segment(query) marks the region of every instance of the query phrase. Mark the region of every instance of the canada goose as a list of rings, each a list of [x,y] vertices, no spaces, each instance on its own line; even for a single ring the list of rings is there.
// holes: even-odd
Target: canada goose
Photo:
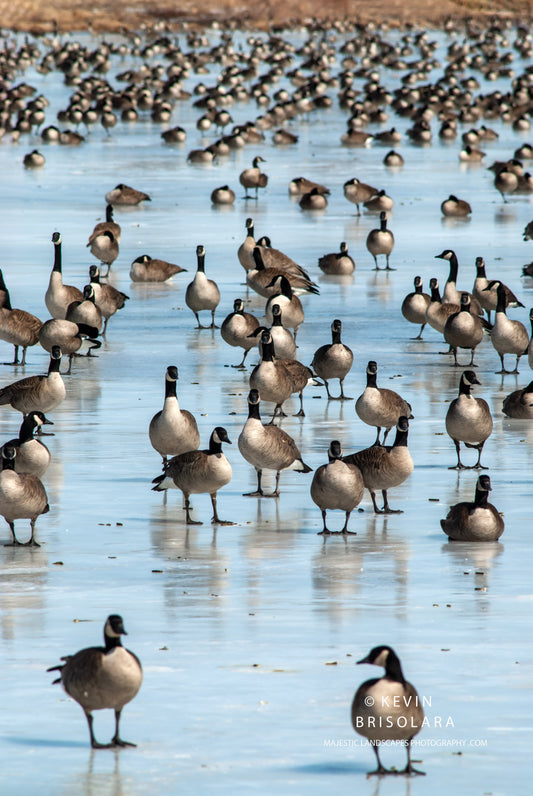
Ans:
[[[447,432],[454,442],[457,454],[457,464],[447,469],[488,469],[479,464],[485,440],[492,434],[493,422],[489,406],[484,399],[476,398],[471,394],[472,386],[481,384],[473,370],[468,370],[462,373],[459,385],[459,396],[451,402],[446,415],[445,423]],[[466,467],[460,460],[460,445],[462,441],[468,448],[475,448],[478,452],[478,458],[476,464],[471,468]]]
[[[42,321],[30,313],[23,310],[11,308],[10,295],[4,280],[2,271],[0,268],[0,299],[2,303],[0,307],[0,339],[14,345],[14,358],[12,362],[3,364],[15,365],[19,364],[18,350],[21,346],[23,350],[21,365],[25,365],[27,347],[35,345],[38,341],[39,330],[42,326]]]
[[[273,323],[272,305],[278,304],[282,314],[282,321],[284,326],[294,330],[294,339],[296,339],[297,332],[304,319],[304,313],[302,304],[298,297],[294,295],[289,280],[283,275],[277,275],[272,281],[272,285],[266,286],[269,287],[275,284],[278,288],[280,292],[267,300],[265,311],[265,315],[269,323]]]
[[[486,276],[485,263],[483,257],[477,257],[475,263],[477,275],[473,287],[472,294],[487,313],[489,324],[491,319],[490,315],[491,311],[496,310],[497,302],[497,291],[495,287],[488,291],[486,289],[488,286],[489,282]],[[506,307],[525,307],[507,286],[501,283],[505,289],[506,299]]]
[[[382,145],[391,145],[400,143],[402,139],[401,133],[394,127],[379,133],[374,136],[376,141]]]
[[[255,198],[258,199],[258,192],[259,188],[265,188],[268,182],[268,176],[260,170],[259,163],[267,162],[260,156],[256,156],[253,160],[252,167],[242,171],[239,176],[239,182],[246,190],[245,198],[250,198],[248,194],[248,188],[255,188]]]
[[[244,349],[244,354],[241,362],[237,365],[231,366],[237,368],[244,368],[244,363],[248,353],[251,348],[255,347],[256,343],[254,335],[255,330],[259,328],[259,321],[250,313],[244,311],[244,302],[240,299],[235,299],[233,312],[226,317],[221,326],[221,335],[225,342],[234,347],[240,347]]]
[[[104,626],[104,647],[90,647],[61,658],[64,663],[51,667],[46,671],[60,671],[60,677],[53,682],[62,684],[65,691],[82,707],[88,723],[92,748],[105,748],[135,746],[135,744],[122,740],[119,734],[119,723],[123,707],[135,697],[139,690],[142,682],[142,666],[136,655],[122,646],[121,636],[126,634],[121,615],[109,615]],[[93,729],[93,710],[113,709],[115,713],[115,733],[109,744],[101,744],[96,740]]]
[[[504,530],[504,521],[494,505],[488,502],[488,495],[492,488],[489,475],[479,475],[476,486],[474,502],[461,502],[452,506],[445,519],[440,521],[442,529],[451,541],[478,542],[485,542],[498,541]]]
[[[498,353],[501,361],[501,373],[518,373],[518,365],[520,357],[528,351],[529,335],[524,325],[519,321],[509,319],[506,314],[506,294],[504,286],[497,280],[492,280],[485,289],[487,292],[496,287],[497,293],[497,303],[495,320],[490,335],[492,344]],[[504,356],[507,353],[516,355],[516,364],[514,371],[507,371],[504,366]]]
[[[198,324],[197,329],[210,328],[218,328],[215,324],[214,316],[216,308],[220,301],[220,292],[217,285],[214,281],[207,278],[205,274],[205,247],[199,244],[196,249],[197,259],[197,271],[193,280],[186,288],[185,299],[187,305],[194,313]],[[212,321],[209,327],[201,326],[198,313],[203,310],[211,310]]]
[[[378,768],[369,774],[381,776],[389,774],[425,774],[412,767],[411,758],[411,742],[415,735],[421,730],[424,719],[424,713],[418,693],[412,684],[405,680],[399,658],[391,647],[383,645],[373,648],[366,657],[357,662],[357,664],[371,664],[385,667],[385,675],[378,679],[370,679],[360,685],[354,697],[351,709],[352,724],[356,732],[369,740],[377,761]],[[399,772],[387,769],[382,765],[379,755],[379,743],[402,742],[407,748],[407,764],[404,770]]]
[[[449,345],[454,357],[454,362],[455,366],[460,366],[457,360],[457,348],[462,348],[471,349],[471,359],[468,367],[474,367],[474,355],[476,347],[481,343],[484,334],[483,327],[480,317],[470,313],[470,296],[466,292],[461,294],[460,312],[451,314],[446,321],[443,331],[443,335],[445,340]]]
[[[330,443],[328,454],[328,463],[317,468],[314,474],[310,489],[311,499],[321,510],[323,522],[323,530],[319,533],[323,535],[340,534],[350,534],[355,532],[348,531],[348,523],[351,512],[361,502],[364,491],[363,478],[358,466],[342,461],[342,449],[339,441],[335,440]],[[326,514],[327,510],[341,510],[345,512],[345,522],[341,531],[332,531],[327,528],[326,521]]]
[[[252,252],[256,244],[254,236],[254,223],[252,218],[246,218],[246,230],[247,232],[246,237],[242,244],[240,245],[237,253],[239,261],[245,271],[251,270],[254,266],[252,256]]]
[[[188,270],[179,266],[157,258],[153,258],[146,254],[144,254],[135,259],[131,265],[129,274],[130,278],[133,282],[164,282],[170,279],[176,274]]]
[[[365,210],[370,213],[374,213],[389,212],[393,207],[394,203],[391,197],[388,196],[384,190],[380,190],[372,197],[363,203]]]
[[[369,361],[366,369],[367,383],[365,390],[356,400],[355,409],[357,414],[361,420],[369,425],[377,427],[377,435],[374,445],[380,445],[381,427],[385,428],[384,443],[391,428],[396,425],[400,416],[404,415],[413,420],[411,405],[397,393],[389,389],[377,387],[377,362]]]
[[[260,362],[253,370],[250,376],[249,383],[251,389],[256,389],[264,400],[275,403],[275,408],[271,423],[278,414],[283,417],[282,404],[293,392],[294,385],[293,380],[286,367],[277,360],[271,334],[268,330],[264,330],[261,334],[262,353]]]
[[[421,276],[415,276],[414,281],[415,291],[406,295],[402,303],[401,310],[403,317],[411,323],[421,324],[421,328],[419,334],[414,339],[422,339],[422,333],[427,321],[426,312],[431,300],[430,296],[423,292],[423,285]]]
[[[404,159],[401,154],[392,150],[387,153],[383,159],[383,164],[390,168],[396,168],[404,166]]]
[[[101,334],[105,336],[108,321],[111,316],[124,307],[125,301],[129,299],[127,295],[113,286],[108,284],[101,284],[98,266],[92,264],[89,270],[90,284],[93,289],[95,303],[104,319],[104,325]]]
[[[355,262],[348,252],[348,244],[344,241],[340,243],[340,251],[326,254],[319,258],[318,263],[319,267],[325,274],[332,275],[344,275],[353,273],[355,269]]]
[[[315,287],[318,287],[311,279],[307,271],[281,250],[272,247],[270,236],[262,236],[257,243],[265,268],[274,269],[279,273],[284,273],[290,280],[290,276],[301,277]]]
[[[288,270],[277,268],[275,264],[275,258],[270,258],[273,264],[271,267],[266,267],[263,257],[263,252],[270,250],[257,246],[252,251],[252,256],[255,267],[247,271],[246,279],[247,285],[260,295],[266,298],[277,295],[279,287],[274,282],[275,278],[281,274],[285,275],[291,286],[292,291],[296,294],[309,293],[319,294],[319,291],[315,283],[305,277]]]
[[[151,201],[150,196],[145,193],[123,184],[119,184],[105,195],[105,199],[107,203],[115,206],[124,205],[137,205],[143,201]]]
[[[216,427],[212,432],[207,450],[192,450],[173,457],[164,466],[164,473],[153,480],[154,486],[152,491],[162,491],[169,488],[178,488],[183,492],[184,498],[187,524],[202,524],[201,522],[192,520],[190,514],[190,494],[210,493],[213,510],[212,522],[221,525],[233,525],[233,522],[220,520],[217,513],[217,491],[231,481],[232,473],[231,465],[222,451],[222,441],[231,444],[226,431],[223,427]]]
[[[459,152],[459,159],[462,163],[473,164],[477,164],[481,163],[486,153],[480,150],[469,145],[467,145]]]
[[[533,221],[530,221],[526,226],[524,229],[523,234],[523,239],[524,241],[533,240]]]
[[[33,151],[25,155],[23,159],[23,164],[25,168],[40,168],[44,166],[46,161],[44,156],[35,148]]]
[[[0,389],[0,405],[10,404],[15,409],[25,415],[34,410],[45,412],[50,411],[55,408],[64,400],[66,393],[64,382],[59,371],[61,360],[61,349],[57,346],[53,346],[50,359],[48,374],[31,376],[17,381]]]
[[[113,206],[110,204],[106,204],[106,220],[96,224],[88,240],[87,246],[89,246],[97,236],[101,235],[104,231],[109,230],[112,234],[117,244],[120,244],[121,234],[121,228],[119,224],[114,221],[113,212]]]
[[[119,246],[118,242],[115,238],[113,232],[109,229],[105,229],[93,237],[91,241],[86,245],[90,247],[91,254],[103,264],[107,265],[108,269],[105,276],[108,275],[112,264],[117,258],[119,254]]]
[[[37,476],[27,473],[15,473],[16,448],[7,442],[1,449],[2,467],[0,474],[0,514],[4,517],[10,528],[12,536],[12,542],[5,546],[24,545],[40,547],[34,538],[35,530],[35,524],[38,516],[49,511],[48,499],[45,488]],[[31,535],[27,543],[22,543],[16,538],[14,523],[15,519],[30,519]]]
[[[94,327],[100,332],[103,324],[101,310],[96,306],[94,289],[90,283],[84,287],[82,300],[72,302],[67,309],[66,320],[79,324],[84,324],[85,326]]]
[[[163,466],[167,461],[167,457],[179,455],[188,451],[196,450],[201,442],[196,421],[191,412],[180,409],[177,397],[177,390],[178,370],[176,366],[168,366],[165,375],[165,396],[163,408],[152,417],[149,427],[149,436],[152,447],[162,456]]]
[[[450,303],[460,305],[461,297],[461,293],[467,291],[459,291],[456,285],[458,273],[458,259],[454,251],[447,249],[442,252],[438,255],[435,255],[435,259],[442,259],[449,262],[449,273],[443,294],[442,300],[444,304]],[[483,315],[483,309],[477,299],[471,293],[467,293],[470,297],[471,305],[470,311],[474,314],[479,315]]]
[[[497,172],[494,178],[494,186],[500,193],[504,202],[507,202],[505,194],[511,194],[517,190],[519,182],[519,176],[506,168],[504,168]]]
[[[234,203],[236,198],[235,193],[227,184],[217,188],[213,190],[210,197],[213,204],[220,205],[230,205]]]
[[[161,138],[167,143],[183,143],[186,139],[186,131],[182,127],[176,126],[161,133]]]
[[[270,330],[263,326],[259,326],[249,335],[256,340],[261,355],[262,348],[260,338],[262,331],[270,331],[276,354],[276,358],[283,359],[294,359],[296,354],[296,344],[293,336],[290,331],[283,326],[281,309],[278,304],[273,304],[271,308],[273,320]]]
[[[34,437],[34,429],[40,429],[43,424],[53,424],[41,411],[34,411],[25,416],[19,430],[19,436],[3,444],[15,449],[15,463],[14,470],[18,473],[28,473],[39,478],[46,472],[51,460],[51,456],[47,447],[39,440]]]
[[[341,142],[344,146],[353,147],[368,147],[373,139],[373,135],[361,130],[353,129],[349,129],[346,133],[341,136]]]
[[[451,193],[448,198],[441,203],[441,211],[444,216],[449,217],[464,218],[471,214],[472,211],[471,206],[466,200],[459,199]]]
[[[211,147],[207,147],[204,149],[200,149],[192,150],[188,153],[187,160],[192,163],[212,163],[215,157],[215,153]]]
[[[373,257],[375,262],[375,270],[379,270],[377,259],[377,255],[385,255],[386,259],[386,270],[396,270],[389,267],[389,258],[394,246],[394,236],[392,232],[387,229],[387,215],[383,210],[380,214],[380,228],[371,230],[368,235],[366,241],[366,247]]]
[[[353,361],[353,354],[350,348],[341,342],[342,323],[340,319],[336,319],[331,323],[332,340],[331,344],[324,345],[315,351],[311,366],[318,376],[323,379],[326,389],[328,400],[353,400],[343,394],[343,383],[346,376],[352,367]],[[340,395],[337,397],[332,397],[329,391],[328,380],[338,378],[339,379],[340,389]]]
[[[296,177],[289,184],[289,194],[292,196],[301,196],[306,193],[310,192],[314,187],[320,192],[326,194],[330,193],[329,189],[325,186],[303,177]]]
[[[296,444],[290,435],[276,426],[263,424],[260,417],[260,395],[257,389],[251,389],[248,396],[248,418],[238,438],[238,446],[241,454],[257,471],[257,491],[245,494],[245,496],[256,497],[279,497],[279,481],[281,471],[290,469],[303,473],[311,472],[312,468],[305,464]],[[262,473],[264,469],[276,471],[276,484],[273,492],[265,494],[262,489]]]
[[[366,201],[379,192],[379,189],[377,189],[372,186],[362,182],[356,178],[352,178],[344,183],[343,189],[345,198],[356,205],[357,209],[357,215],[360,215],[360,204]]]
[[[45,304],[52,318],[65,319],[67,309],[72,302],[83,299],[82,293],[77,287],[63,284],[62,277],[62,243],[60,233],[54,232],[52,236],[52,241],[54,245],[54,265],[50,276],[49,285],[45,295]]]
[[[440,333],[443,333],[444,327],[448,318],[451,315],[460,311],[460,303],[446,303],[442,301],[440,294],[438,280],[435,278],[430,278],[431,299],[426,311],[426,319],[430,326]]]
[[[320,192],[318,188],[312,188],[311,191],[302,195],[299,201],[300,208],[304,210],[321,210],[326,208],[329,203],[325,194]]]
[[[292,145],[298,143],[298,136],[285,129],[281,128],[274,132],[272,140],[275,145],[281,146]]]
[[[85,338],[91,343],[91,348],[97,349],[101,347],[101,342],[96,339],[99,332],[98,328],[89,325],[68,320],[54,319],[50,319],[43,324],[39,332],[39,343],[45,350],[51,353],[54,346],[59,346],[63,355],[69,356],[69,365],[66,375],[70,375],[73,356],[80,350]]]
[[[533,380],[523,389],[514,391],[505,397],[503,403],[503,413],[509,417],[517,419],[533,419]]]

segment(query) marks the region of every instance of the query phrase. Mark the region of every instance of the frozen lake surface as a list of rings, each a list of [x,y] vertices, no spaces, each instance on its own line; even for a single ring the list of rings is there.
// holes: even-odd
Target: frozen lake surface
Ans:
[[[275,147],[269,130],[263,143],[245,147],[207,167],[188,164],[187,153],[215,139],[200,137],[192,101],[176,103],[170,125],[155,124],[145,112],[135,124],[118,123],[109,136],[96,124],[79,148],[42,145],[37,133],[0,143],[2,268],[13,304],[46,319],[44,295],[53,261],[52,232],[62,233],[64,282],[84,287],[92,261],[85,242],[105,207],[104,195],[120,181],[147,192],[153,200],[135,209],[114,211],[123,236],[110,281],[131,298],[112,320],[97,360],[75,359],[65,402],[50,414],[56,435],[45,440],[54,458],[44,478],[51,509],[37,521],[39,549],[0,547],[0,653],[3,664],[0,791],[8,795],[287,794],[359,793],[370,796],[508,794],[524,792],[533,731],[531,715],[531,488],[533,424],[504,417],[502,397],[531,380],[526,356],[518,375],[498,375],[499,360],[487,336],[476,353],[479,395],[489,401],[495,428],[482,453],[493,483],[492,501],[504,515],[506,528],[499,544],[450,544],[439,526],[451,503],[473,499],[476,471],[452,471],[456,453],[443,425],[448,403],[456,395],[461,370],[451,367],[440,336],[427,326],[421,342],[399,311],[416,274],[446,282],[447,263],[433,258],[447,247],[458,252],[460,288],[472,289],[475,257],[485,258],[489,278],[500,275],[526,306],[508,313],[527,325],[533,285],[521,277],[521,266],[533,257],[521,234],[533,213],[527,195],[502,202],[488,170],[459,165],[460,140],[442,144],[434,118],[432,146],[414,147],[404,134],[412,121],[392,114],[380,129],[394,125],[403,133],[404,169],[391,172],[382,163],[385,146],[349,150],[339,143],[348,118],[331,89],[332,105],[286,125],[300,137],[296,147]],[[262,315],[265,301],[246,290],[236,253],[250,215],[257,230],[308,270],[320,286],[320,296],[303,297],[306,319],[298,336],[298,359],[309,365],[316,349],[329,341],[331,320],[343,319],[343,339],[356,356],[344,390],[355,399],[364,389],[367,360],[379,363],[378,384],[398,390],[413,406],[409,443],[416,470],[388,499],[403,515],[374,516],[368,492],[350,522],[356,536],[322,538],[320,512],[309,497],[311,475],[282,473],[279,501],[243,498],[255,485],[254,469],[240,456],[236,441],[247,416],[248,377],[257,357],[251,352],[246,372],[230,368],[242,355],[222,342],[219,331],[198,330],[183,295],[196,267],[195,246],[206,246],[206,272],[220,286],[219,324],[242,295],[249,311]],[[428,721],[412,754],[428,776],[415,779],[366,780],[374,764],[373,752],[351,728],[349,707],[357,685],[380,671],[353,664],[379,643],[392,645],[425,702]],[[121,731],[138,749],[90,751],[84,715],[45,672],[64,655],[101,642],[102,626],[109,612],[124,616],[128,646],[141,658],[146,676],[140,694],[124,709]],[[218,497],[219,514],[236,525],[212,529],[209,496],[193,496],[194,513],[205,524],[186,528],[180,493],[154,494],[150,482],[160,471],[160,459],[148,440],[148,422],[163,404],[165,368],[172,363],[179,367],[178,395],[181,407],[195,411],[204,448],[214,426],[224,425],[233,444],[225,448],[234,476]],[[305,460],[313,469],[326,462],[330,440],[339,438],[346,453],[372,445],[376,432],[356,418],[353,401],[327,403],[323,387],[306,389],[304,419],[293,417],[298,402],[292,399],[282,427],[294,437]],[[389,224],[396,237],[391,273],[375,272],[364,242],[378,217],[364,213],[358,218],[343,195],[343,183],[353,176],[384,189],[395,201]],[[189,269],[164,285],[132,284],[128,275],[132,260],[145,252]],[[57,71],[42,76],[31,65],[20,77],[49,99],[45,124],[53,124],[72,92]],[[321,214],[304,213],[288,196],[288,181],[302,175],[330,187],[329,207]],[[353,278],[324,278],[317,257],[337,249],[343,239],[358,264]],[[487,163],[508,158],[529,136],[491,119],[500,139],[482,146]],[[257,201],[244,199],[237,175],[260,153],[270,182]],[[29,349],[26,368],[3,366],[0,384],[47,370],[49,356],[38,347]],[[112,55],[108,81],[119,89],[115,74],[144,63],[167,65],[157,51],[152,57]],[[471,202],[469,222],[444,220],[438,207],[451,192]],[[227,182],[238,196],[230,209],[211,206],[210,191]],[[4,442],[17,434],[21,416],[2,406],[0,424]],[[440,64],[426,79],[440,78],[451,38],[431,31]],[[177,123],[187,130],[186,144],[165,146],[160,131]],[[24,170],[22,156],[37,146],[47,159],[43,170]],[[229,107],[236,124],[262,112],[252,102]],[[112,737],[112,714],[95,713],[96,737]],[[207,75],[189,74],[183,88],[216,84],[216,66]],[[384,86],[397,89],[405,72],[378,69]],[[385,765],[403,765],[403,749],[383,749]],[[509,90],[509,79],[482,82],[480,91]],[[94,49],[98,40],[82,34],[71,37]],[[328,66],[333,77],[343,69],[340,56]],[[530,65],[515,52],[516,75]],[[220,43],[220,32],[208,31],[209,47]],[[8,361],[13,348],[2,342],[1,357]],[[18,521],[18,534],[25,539],[29,523]],[[236,46],[247,48],[246,36],[235,34]],[[332,515],[330,527],[341,528],[341,514]],[[295,88],[283,77],[278,87]]]

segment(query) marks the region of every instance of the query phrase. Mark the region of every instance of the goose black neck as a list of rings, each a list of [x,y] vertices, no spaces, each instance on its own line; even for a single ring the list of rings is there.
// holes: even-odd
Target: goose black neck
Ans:
[[[469,396],[471,395],[472,385],[466,381],[462,376],[460,381],[459,388],[459,395],[464,395]]]
[[[506,312],[506,296],[504,287],[500,283],[497,288],[497,303],[496,312]]]
[[[396,435],[393,445],[393,447],[407,446],[408,442],[408,429],[404,430],[397,428]]]
[[[432,286],[431,289],[431,301],[434,302],[441,303],[442,299],[441,301],[440,291],[438,286]]]
[[[252,253],[256,269],[256,270],[260,271],[265,269],[265,266],[262,257],[260,249],[255,246]]]
[[[176,386],[177,382],[172,379],[165,379],[165,399],[170,398],[176,398],[177,394]]]
[[[483,260],[480,264],[476,263],[477,275],[478,278],[486,278],[485,264]]]
[[[112,205],[108,204],[106,207],[106,222],[110,223],[113,222],[113,209]]]
[[[286,277],[282,276],[280,282],[280,288],[281,294],[290,300],[293,298],[293,294],[291,286],[289,281]]]
[[[212,434],[210,439],[209,446],[209,454],[218,454],[222,452],[222,443],[214,438],[214,434]]]
[[[273,361],[275,354],[274,349],[274,345],[272,341],[266,343],[262,343],[262,354],[261,358],[263,362],[269,362]]]
[[[419,283],[415,284],[415,293],[420,294],[422,294],[423,290],[423,285],[422,283]]]
[[[332,344],[340,344],[341,342],[341,330],[337,328],[333,328],[335,329],[332,329]]]
[[[62,271],[62,260],[61,245],[62,247],[61,241],[54,244],[54,262],[53,271],[61,273]]]
[[[489,494],[487,490],[483,490],[476,486],[475,496],[475,500],[474,500],[476,507],[485,507],[488,503],[488,498]]]
[[[251,419],[256,419],[260,420],[260,404],[258,403],[251,403],[251,401],[248,405],[249,409],[249,412],[248,417]]]
[[[449,273],[448,282],[456,282],[458,273],[458,260],[456,255],[452,252],[450,259],[450,269]]]
[[[114,649],[122,646],[121,638],[120,635],[116,636],[109,636],[106,634],[104,634],[106,652],[109,652]]]
[[[470,312],[470,301],[466,302],[461,302],[460,307],[460,311],[463,312]]]
[[[205,254],[206,253],[202,252],[197,254],[197,271],[205,273]]]
[[[8,310],[12,310],[12,307],[10,299],[10,295],[8,290],[5,286],[5,283],[4,286],[0,285],[0,290],[4,289],[5,295],[3,303],[3,308]],[[3,283],[3,278],[2,281]]]
[[[36,425],[32,415],[26,415],[19,429],[19,443],[21,444],[27,442],[33,438],[33,434],[35,426]]]
[[[380,223],[380,231],[384,232],[387,231],[387,220],[386,216],[385,216],[381,218]]]
[[[367,371],[367,387],[373,388],[377,388],[377,373],[373,372],[373,373]]]
[[[281,313],[276,313],[278,314],[273,314],[273,317],[272,326],[282,327],[282,320]],[[533,327],[533,319],[532,321],[532,329]]]
[[[54,372],[59,373],[60,369],[61,358],[57,358],[51,357],[48,372],[49,375]]]
[[[14,471],[15,469],[15,457],[9,459],[3,456],[2,457],[2,470],[9,470]]]
[[[252,220],[250,219],[248,223],[246,224],[247,230],[247,236],[250,237],[254,238],[254,224]]]
[[[389,650],[385,666],[385,673],[388,678],[401,683],[405,685],[405,680],[400,661],[393,650]]]
[[[100,274],[97,272],[91,276],[91,282],[94,284],[100,284]]]

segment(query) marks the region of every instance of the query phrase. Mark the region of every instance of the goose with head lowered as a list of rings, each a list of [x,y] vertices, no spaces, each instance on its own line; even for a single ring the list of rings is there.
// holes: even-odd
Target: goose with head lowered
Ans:
[[[77,287],[63,284],[62,277],[62,242],[60,233],[54,232],[52,236],[52,240],[54,247],[54,265],[50,276],[49,285],[45,295],[45,304],[52,318],[61,319],[65,319],[67,310],[70,304],[75,301],[81,301],[83,298],[83,294]]]
[[[521,356],[527,353],[529,341],[529,335],[525,326],[519,321],[508,319],[506,312],[506,296],[505,287],[497,280],[492,280],[485,289],[487,292],[495,288],[497,292],[497,303],[495,321],[490,333],[491,341],[500,358],[501,366],[499,373],[518,373],[518,364]],[[504,357],[506,353],[516,355],[516,361],[515,369],[511,371],[506,370],[504,364]]]
[[[353,699],[351,710],[352,724],[355,732],[369,740],[376,757],[378,768],[367,775],[383,776],[391,774],[420,775],[425,773],[414,768],[411,759],[411,740],[421,731],[424,720],[424,713],[420,698],[414,686],[405,679],[399,658],[391,647],[383,645],[372,649],[366,657],[358,661],[357,664],[370,664],[384,667],[385,673],[383,677],[368,680],[360,685]],[[401,771],[387,769],[381,763],[378,746],[389,743],[404,743],[407,753],[407,766]]]
[[[178,488],[183,492],[186,515],[186,523],[197,525],[202,523],[191,519],[190,494],[206,493],[210,494],[213,510],[212,523],[220,525],[233,525],[233,522],[220,520],[217,511],[217,491],[230,482],[232,475],[232,469],[230,464],[222,450],[222,442],[231,444],[226,429],[222,427],[216,427],[211,434],[208,450],[192,450],[173,457],[164,466],[164,473],[153,480],[154,486],[152,491],[162,491],[169,488]]]
[[[381,429],[385,427],[384,443],[391,428],[396,425],[400,416],[404,415],[409,418],[413,418],[411,405],[396,392],[385,388],[378,388],[377,383],[377,375],[378,369],[376,361],[369,361],[366,370],[367,383],[364,391],[356,401],[355,408],[357,414],[361,420],[369,425],[377,427],[377,436],[374,444],[379,446]]]
[[[257,497],[280,497],[279,482],[281,472],[285,470],[293,470],[303,473],[311,472],[311,468],[304,462],[296,444],[290,435],[278,427],[271,424],[265,425],[261,422],[260,411],[260,395],[257,389],[251,389],[248,396],[248,418],[238,438],[238,445],[241,455],[255,468],[257,475],[257,488],[255,492],[248,493],[244,496]],[[264,493],[262,487],[262,470],[272,470],[276,472],[276,482],[274,491],[270,493]]]
[[[134,206],[139,204],[143,201],[151,201],[150,196],[143,192],[121,183],[111,190],[104,196],[107,203],[116,206],[125,205]]]
[[[279,292],[267,299],[265,309],[265,315],[269,323],[273,324],[273,317],[272,308],[274,304],[278,305],[282,314],[282,322],[285,327],[293,329],[295,340],[299,328],[304,319],[304,312],[302,304],[298,296],[294,295],[289,281],[285,275],[278,275],[273,278],[272,282],[268,287],[276,286]]]
[[[48,499],[45,488],[38,477],[29,473],[15,473],[16,448],[10,444],[4,444],[1,450],[2,468],[0,475],[0,513],[9,525],[12,536],[12,541],[8,546],[17,545],[40,546],[35,540],[35,526],[38,516],[49,511]],[[27,542],[22,543],[16,538],[14,523],[15,519],[30,519],[31,535]]]
[[[28,473],[39,478],[44,475],[51,461],[51,456],[47,447],[34,436],[34,430],[40,430],[43,424],[54,425],[41,411],[33,411],[25,416],[19,430],[19,436],[3,444],[13,447],[15,451],[15,473]]]
[[[422,339],[422,333],[427,321],[426,312],[431,300],[430,296],[423,292],[423,285],[421,276],[415,276],[414,281],[415,290],[406,295],[402,303],[401,310],[403,317],[407,320],[412,323],[421,325],[420,333],[414,339]]]
[[[459,396],[451,402],[446,415],[445,423],[447,432],[454,442],[457,454],[457,464],[449,469],[467,469],[460,459],[460,443],[463,442],[467,447],[476,449],[478,453],[478,459],[473,469],[486,469],[479,463],[485,442],[491,434],[493,429],[493,422],[489,406],[484,399],[474,397],[471,393],[473,385],[481,385],[474,371],[468,370],[462,374],[459,385]]]
[[[257,341],[260,355],[262,352],[261,335],[263,331],[270,331],[276,354],[276,358],[283,359],[294,359],[296,354],[297,347],[293,336],[291,332],[283,326],[281,309],[278,304],[273,304],[271,308],[273,320],[270,329],[263,326],[259,326],[251,333],[250,337]]]
[[[322,346],[316,350],[312,361],[311,367],[318,376],[323,379],[326,389],[328,400],[353,400],[344,395],[343,383],[353,364],[353,351],[341,341],[342,323],[341,319],[336,319],[331,323],[332,343]],[[329,379],[339,379],[340,389],[340,395],[335,397],[330,394],[328,383]]]
[[[0,389],[0,405],[8,404],[25,415],[34,410],[46,412],[56,408],[64,400],[66,393],[64,382],[60,373],[61,353],[60,347],[56,345],[52,347],[48,374],[30,376],[15,382]]]
[[[27,348],[37,343],[39,332],[42,326],[42,321],[32,314],[23,310],[11,308],[10,295],[4,280],[2,271],[0,268],[0,297],[2,303],[0,307],[0,339],[14,345],[14,358],[12,362],[3,364],[17,365],[18,364],[25,365]],[[19,364],[18,351],[22,347],[22,358]]]
[[[200,438],[196,421],[191,412],[180,409],[177,396],[178,368],[173,365],[167,367],[165,377],[165,396],[163,408],[152,417],[149,427],[149,436],[152,447],[162,456],[164,466],[167,461],[168,456],[174,456],[197,449],[200,443]]]
[[[402,510],[394,510],[389,507],[387,493],[390,488],[400,485],[407,479],[414,469],[414,464],[407,446],[409,424],[407,416],[402,415],[398,420],[396,426],[396,437],[392,446],[383,446],[378,444],[353,454],[343,457],[343,461],[357,466],[361,471],[365,487],[369,490],[375,513],[402,513]],[[384,503],[382,510],[377,507],[375,492],[381,489]]]
[[[451,541],[478,542],[486,542],[497,541],[504,531],[504,521],[495,506],[488,502],[489,493],[492,488],[490,479],[488,475],[480,475],[477,480],[474,502],[461,502],[452,506],[445,519],[440,521],[441,527]]]
[[[357,466],[343,461],[341,444],[337,439],[330,443],[328,451],[328,463],[317,468],[314,474],[310,490],[312,500],[321,509],[323,524],[323,529],[319,533],[323,535],[355,533],[348,530],[348,524],[351,513],[361,501],[364,493],[364,484],[361,472]],[[327,526],[326,522],[327,510],[341,510],[345,512],[345,522],[341,531],[331,531]]]
[[[59,346],[63,355],[69,356],[69,365],[65,375],[70,375],[73,357],[79,352],[86,339],[90,345],[87,356],[92,348],[99,349],[102,343],[96,339],[99,333],[98,328],[82,323],[77,323],[71,320],[51,319],[42,324],[39,334],[39,344],[51,354],[53,346]]]
[[[126,634],[122,617],[115,614],[109,615],[104,626],[104,646],[85,648],[72,655],[60,659],[64,662],[46,671],[59,671],[60,675],[53,683],[61,683],[66,693],[82,707],[88,724],[92,749],[136,746],[136,744],[125,741],[120,737],[119,726],[122,710],[138,693],[143,679],[141,663],[136,655],[122,646],[121,636]],[[99,743],[95,737],[93,726],[93,711],[112,708],[115,715],[115,732],[110,742],[106,744]]]
[[[196,249],[197,261],[197,271],[193,280],[186,288],[185,299],[187,305],[194,313],[198,324],[197,329],[212,328],[218,328],[215,324],[215,312],[216,308],[220,302],[220,291],[215,281],[207,278],[205,271],[205,247],[199,244]],[[208,327],[204,326],[200,323],[199,314],[202,310],[210,311],[212,319],[211,323]]]

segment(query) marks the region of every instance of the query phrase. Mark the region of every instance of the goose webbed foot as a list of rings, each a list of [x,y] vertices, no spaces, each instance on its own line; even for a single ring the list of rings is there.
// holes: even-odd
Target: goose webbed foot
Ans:
[[[218,516],[214,516],[211,520],[212,524],[216,524],[222,526],[232,526],[236,524],[235,522],[231,521],[219,520]]]
[[[376,770],[367,773],[367,778],[374,776],[378,776],[380,777],[396,773],[386,768],[380,764]]]
[[[490,469],[488,468],[490,467],[486,466],[481,465],[479,462],[477,463],[469,469],[474,469],[478,470],[483,469]]]
[[[96,749],[106,749],[111,748],[114,744],[111,742],[107,744],[99,743],[96,739],[92,739],[91,742],[91,748]]]
[[[252,497],[261,497],[265,496],[262,490],[263,489],[260,489],[253,492],[245,493],[243,493],[243,496]]]
[[[280,494],[279,490],[276,490],[270,493],[265,493],[264,492],[263,497],[268,498],[279,498]]]
[[[408,763],[406,767],[402,770],[397,773],[409,776],[413,776],[420,775],[425,777],[426,773],[420,770],[413,767],[411,763]]]
[[[453,466],[449,466],[448,469],[451,470],[457,470],[470,469],[467,467],[460,462]]]
[[[296,417],[305,417],[305,413],[303,409],[300,409],[300,410],[292,416]]]
[[[111,741],[111,743],[107,746],[112,747],[135,747],[138,745],[137,744],[130,742],[125,741],[123,740],[119,737],[114,737]]]
[[[392,509],[387,505],[385,506],[384,506],[381,512],[381,513],[386,514],[397,514],[404,513],[403,510],[396,510]]]
[[[19,543],[21,542],[17,543],[22,546],[41,547],[40,543],[36,542],[35,539],[31,538],[31,539],[24,543]]]

